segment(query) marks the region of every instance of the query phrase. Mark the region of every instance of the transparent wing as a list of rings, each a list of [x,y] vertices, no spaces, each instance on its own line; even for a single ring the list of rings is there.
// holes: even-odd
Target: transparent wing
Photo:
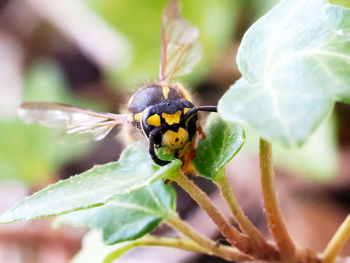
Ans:
[[[122,114],[100,113],[89,110],[82,109],[68,105],[55,103],[35,102],[30,103],[22,103],[18,112],[19,117],[26,123],[37,123],[50,128],[54,128],[63,129],[66,135],[75,134],[82,135],[85,140],[101,140],[111,131],[114,126],[125,123],[129,121],[129,116]]]
[[[173,77],[177,75],[182,75],[190,73],[195,65],[200,61],[202,54],[202,47],[198,39],[199,33],[198,29],[179,15],[178,6],[178,0],[170,0],[170,1],[163,11],[162,22],[162,39],[161,50],[160,73],[160,79],[163,80],[168,81]]]

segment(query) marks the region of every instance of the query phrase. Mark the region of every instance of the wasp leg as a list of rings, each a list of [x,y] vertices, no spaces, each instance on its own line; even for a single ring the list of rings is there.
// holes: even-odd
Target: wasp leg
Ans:
[[[166,161],[159,159],[155,152],[154,145],[154,137],[156,133],[151,132],[149,135],[149,141],[148,147],[149,153],[153,161],[157,164],[161,166],[163,166],[170,163],[170,161]]]
[[[198,126],[197,130],[200,135],[202,139],[206,139],[206,135],[201,126]]]
[[[192,164],[192,161],[195,159],[196,155],[196,140],[194,137],[194,140],[190,142],[184,154],[181,158],[182,162],[181,171],[186,175],[190,175],[188,174],[195,175],[196,175],[196,171]]]

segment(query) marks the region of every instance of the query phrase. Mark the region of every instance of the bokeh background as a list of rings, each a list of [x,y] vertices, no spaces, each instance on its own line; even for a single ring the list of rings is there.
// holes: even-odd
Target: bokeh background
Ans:
[[[0,0],[0,213],[24,197],[56,181],[87,170],[94,165],[117,160],[124,146],[122,141],[116,138],[119,128],[115,129],[104,141],[88,144],[60,143],[56,132],[36,125],[24,125],[17,117],[17,109],[22,101],[42,101],[66,103],[95,110],[118,112],[134,91],[158,76],[159,61],[161,12],[167,1],[163,0],[50,0]],[[323,250],[327,242],[350,210],[350,106],[338,102],[334,112],[301,149],[287,150],[278,145],[274,145],[279,197],[289,230],[298,243],[319,251]],[[191,74],[180,79],[194,94],[199,104],[215,104],[232,83],[240,77],[235,62],[235,57],[241,38],[248,27],[275,4],[277,0],[181,0],[181,14],[199,28],[201,41],[204,47],[204,55],[201,62]],[[85,230],[66,227],[55,230],[51,228],[51,219],[0,226],[0,262],[13,263],[26,262],[68,262],[80,250]],[[263,213],[259,181],[259,166],[257,156],[258,140],[254,132],[247,130],[247,142],[242,151],[227,167],[234,190],[248,215],[265,234],[269,235]],[[117,262],[165,262],[172,263],[221,262],[225,261],[177,250],[161,248],[138,248],[122,258]],[[220,242],[221,237],[213,224],[185,193],[178,189],[179,204],[178,209],[182,217],[197,229]],[[195,178],[198,184],[209,193],[220,209],[227,210],[215,188],[207,180]],[[93,256],[100,248],[96,237],[96,250],[82,262],[95,262]],[[177,235],[169,229],[162,227],[156,232],[167,235]],[[350,0],[332,1],[350,7]],[[350,245],[342,253],[350,256]]]

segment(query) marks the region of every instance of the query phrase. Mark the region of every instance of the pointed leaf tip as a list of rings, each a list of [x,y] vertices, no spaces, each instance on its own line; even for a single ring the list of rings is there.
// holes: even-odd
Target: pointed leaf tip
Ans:
[[[87,209],[96,206],[100,206],[114,198],[134,191],[148,185],[154,181],[161,178],[165,178],[179,172],[181,161],[176,159],[166,166],[161,167],[155,164],[149,156],[147,149],[147,144],[143,141],[139,141],[126,148],[119,161],[97,166],[81,174],[72,177],[66,180],[58,182],[24,199],[8,210],[0,216],[0,223],[9,223],[17,221],[25,221],[45,217],[53,216],[78,210]]]

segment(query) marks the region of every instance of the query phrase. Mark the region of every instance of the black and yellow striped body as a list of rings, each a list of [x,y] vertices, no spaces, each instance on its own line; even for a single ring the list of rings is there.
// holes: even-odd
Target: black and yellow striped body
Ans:
[[[129,105],[129,111],[133,117],[133,124],[143,131],[144,134],[149,138],[151,132],[154,137],[154,144],[157,149],[161,147],[165,150],[172,153],[177,158],[182,157],[195,135],[197,130],[197,113],[185,118],[185,114],[194,106],[188,93],[180,84],[176,83],[168,86],[164,86],[157,84],[150,85],[146,87],[139,89],[130,100]]]

